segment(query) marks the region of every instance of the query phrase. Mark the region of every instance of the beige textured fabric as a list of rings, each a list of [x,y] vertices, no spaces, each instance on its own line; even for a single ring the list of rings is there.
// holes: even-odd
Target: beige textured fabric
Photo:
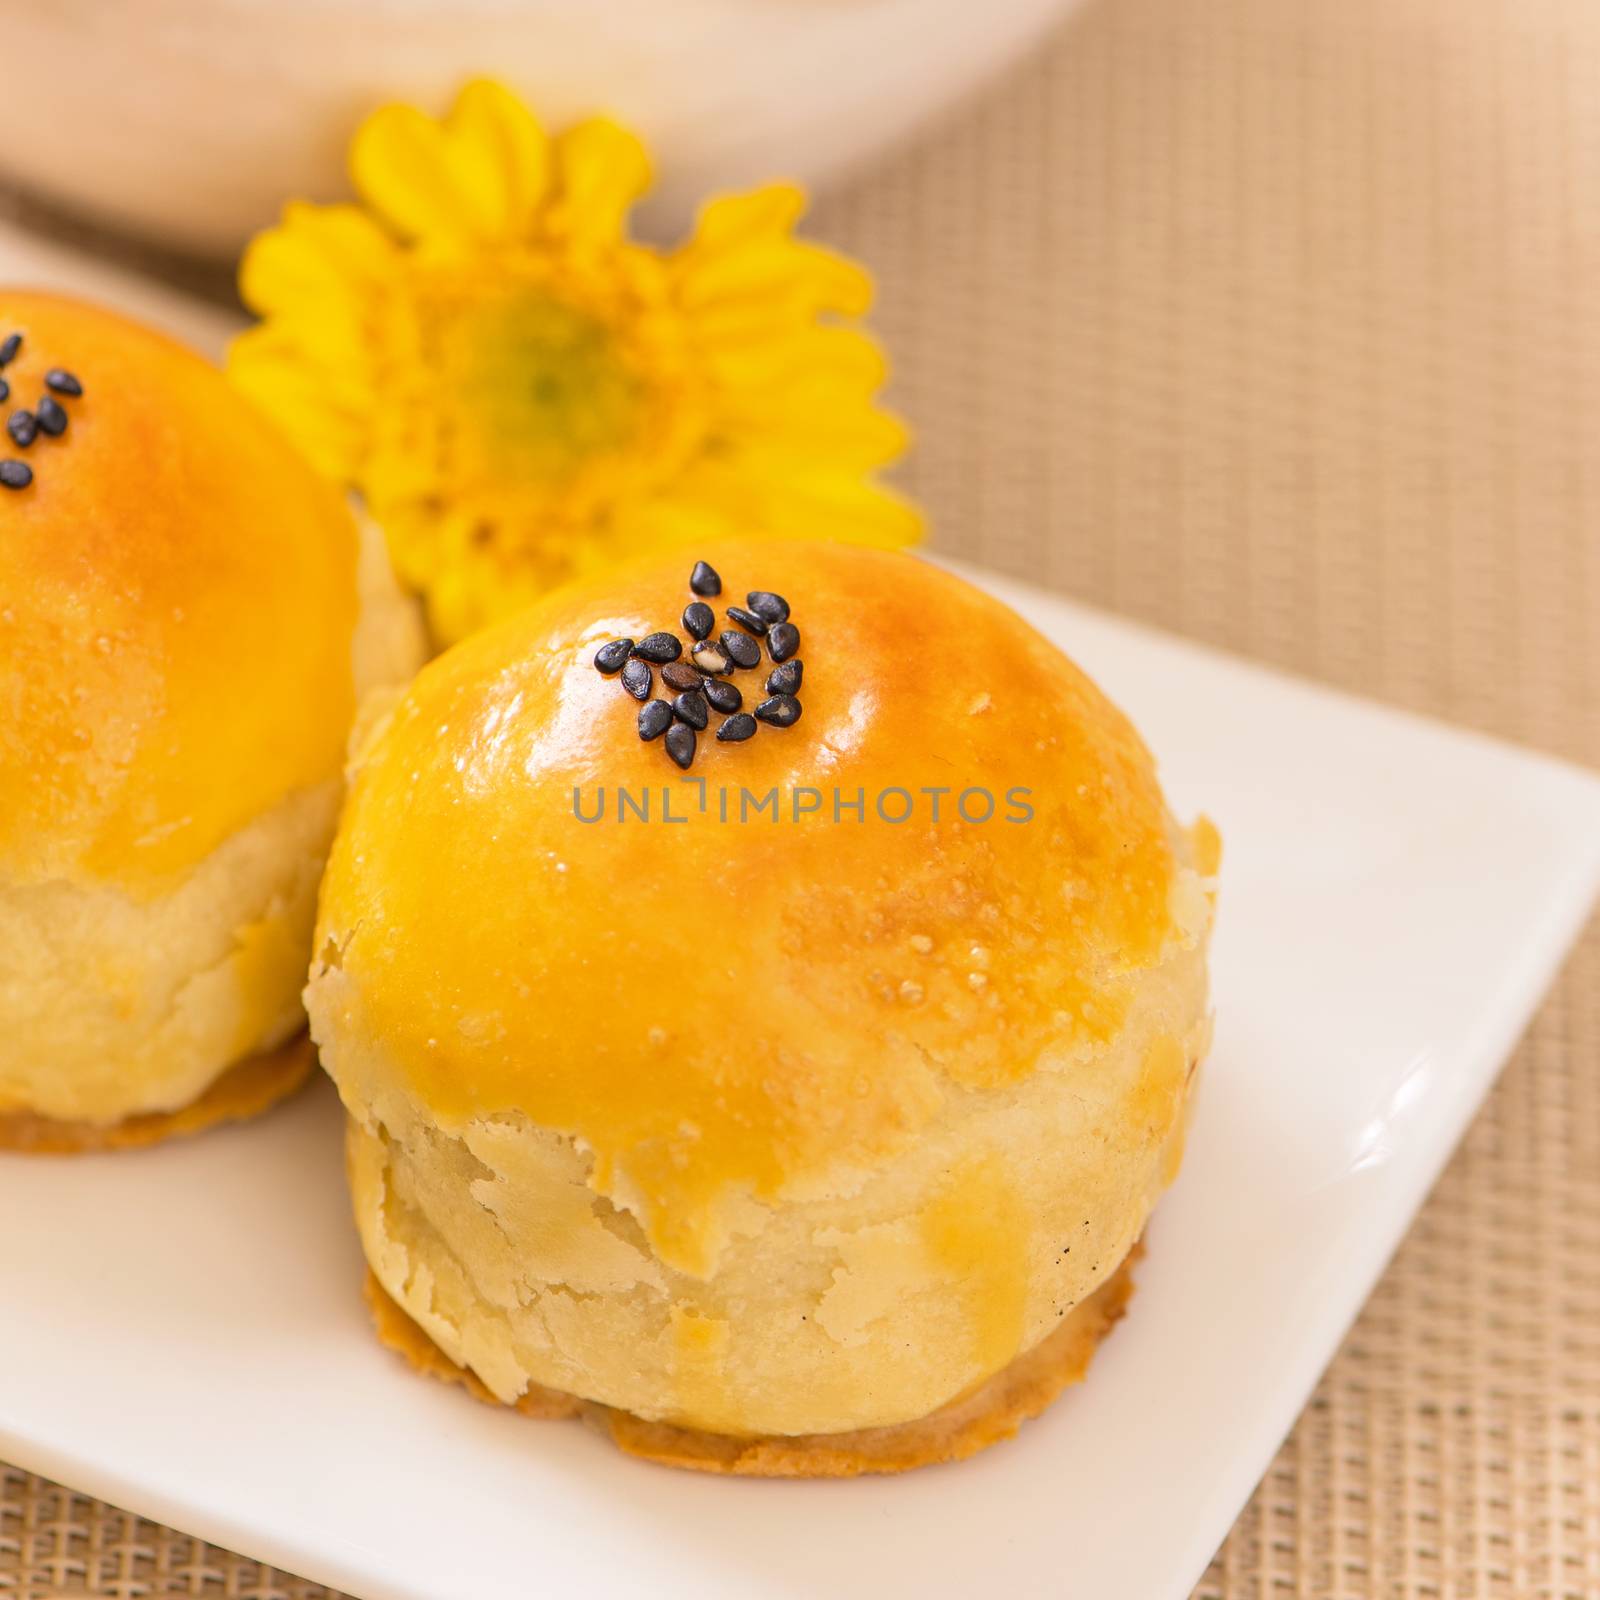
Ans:
[[[818,231],[869,258],[882,278],[881,326],[898,359],[900,400],[922,435],[912,480],[936,514],[938,545],[1245,654],[1585,760],[1600,761],[1600,6],[1589,0],[1094,0],[1012,80],[820,208]],[[1583,1600],[1600,1595],[1600,929],[1593,929],[1196,1594],[1206,1599]],[[310,1600],[319,1590],[16,1472],[0,1476],[0,1595],[238,1596]]]

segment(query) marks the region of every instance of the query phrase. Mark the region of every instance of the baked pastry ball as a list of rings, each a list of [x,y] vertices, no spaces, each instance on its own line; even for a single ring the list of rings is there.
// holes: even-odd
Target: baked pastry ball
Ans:
[[[432,661],[362,748],[324,883],[308,1005],[314,1038],[347,1106],[353,1202],[386,1335],[424,1365],[465,1376],[479,1392],[535,1412],[582,1411],[630,1450],[686,1465],[766,1473],[850,1473],[952,1458],[1006,1434],[1077,1374],[1126,1294],[1121,1270],[1179,1161],[1193,1070],[1208,1037],[1206,958],[1216,834],[1175,824],[1139,736],[1082,672],[1012,613],[959,578],[914,558],[833,544],[744,543],[706,550],[703,565],[660,559],[563,593]],[[675,686],[700,672],[729,712]]]
[[[316,888],[342,792],[342,761],[360,682],[401,677],[420,660],[421,633],[376,544],[363,555],[343,496],[323,483],[207,363],[156,333],[102,309],[53,296],[0,289],[0,371],[9,425],[0,438],[0,1147],[67,1149],[136,1143],[258,1108],[297,1082],[309,1065],[299,992],[309,954]]]

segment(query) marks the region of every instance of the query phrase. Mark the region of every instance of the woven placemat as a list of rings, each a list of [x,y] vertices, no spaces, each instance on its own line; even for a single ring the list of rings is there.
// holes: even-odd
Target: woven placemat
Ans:
[[[819,209],[818,229],[873,262],[883,285],[879,324],[898,358],[900,401],[921,433],[913,483],[935,512],[938,545],[1122,612],[1359,691],[1600,764],[1600,5],[1580,0],[1100,0],[1004,84]],[[1600,929],[1593,928],[1196,1594],[1207,1600],[1302,1596],[1310,1600],[1589,1600],[1600,1594]],[[308,1600],[328,1593],[26,1475],[0,1472],[0,1593],[38,1600],[77,1594]]]

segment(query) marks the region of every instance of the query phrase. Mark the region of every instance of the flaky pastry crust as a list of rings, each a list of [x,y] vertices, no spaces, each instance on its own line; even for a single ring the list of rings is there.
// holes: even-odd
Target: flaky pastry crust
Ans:
[[[0,1112],[0,1150],[34,1154],[71,1155],[137,1148],[204,1131],[223,1122],[252,1118],[290,1095],[307,1080],[316,1058],[309,1036],[302,1033],[286,1044],[238,1062],[218,1077],[198,1099],[174,1111],[138,1114],[107,1125],[47,1118],[30,1112]]]
[[[513,1407],[526,1416],[543,1420],[577,1417],[601,1431],[624,1453],[663,1465],[716,1474],[776,1478],[841,1478],[890,1473],[961,1460],[1015,1435],[1022,1423],[1039,1415],[1065,1388],[1083,1380],[1099,1343],[1123,1316],[1134,1291],[1132,1265],[1143,1253],[1142,1243],[1135,1245],[1116,1272],[1085,1302],[1068,1313],[1054,1332],[971,1392],[919,1419],[903,1424],[829,1435],[734,1437],[647,1419],[536,1384]],[[423,1374],[461,1386],[485,1404],[500,1404],[475,1375],[445,1355],[367,1271],[363,1289],[380,1341]]]

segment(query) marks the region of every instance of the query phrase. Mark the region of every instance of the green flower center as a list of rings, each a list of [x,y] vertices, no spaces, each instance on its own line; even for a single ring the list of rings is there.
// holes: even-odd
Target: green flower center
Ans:
[[[547,483],[564,478],[583,463],[625,451],[636,438],[647,398],[644,385],[622,357],[611,331],[598,320],[555,299],[529,293],[472,319],[461,398],[479,435],[484,455],[483,466],[501,480]]]

